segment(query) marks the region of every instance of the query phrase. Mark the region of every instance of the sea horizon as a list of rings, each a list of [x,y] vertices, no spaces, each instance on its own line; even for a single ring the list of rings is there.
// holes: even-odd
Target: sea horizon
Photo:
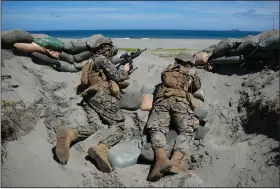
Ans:
[[[89,37],[95,34],[101,34],[107,37],[114,38],[138,39],[148,38],[151,39],[218,39],[235,38],[239,38],[244,37],[250,35],[256,35],[262,32],[260,31],[246,31],[224,30],[181,30],[159,29],[138,29],[140,30],[132,29],[104,29],[100,30],[32,30],[26,31],[32,34],[46,34],[53,37],[60,38],[71,38],[76,39]]]

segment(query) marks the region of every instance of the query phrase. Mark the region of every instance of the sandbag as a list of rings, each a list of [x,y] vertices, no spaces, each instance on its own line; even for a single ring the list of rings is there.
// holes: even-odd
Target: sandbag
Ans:
[[[7,31],[3,32],[2,30],[1,40],[2,48],[10,48],[16,43],[31,43],[33,42],[33,38],[32,35],[27,32],[23,30],[9,30],[11,31]]]
[[[171,156],[172,151],[175,143],[176,137],[178,136],[177,132],[172,129],[166,134],[166,143],[165,152],[168,158],[172,157]],[[150,163],[154,161],[154,150],[152,148],[151,143],[146,143],[141,151],[141,158],[142,158],[148,162],[150,162]]]
[[[59,59],[70,63],[73,64],[74,62],[79,63],[83,61],[87,60],[94,55],[93,54],[91,51],[87,51],[74,55],[69,54],[65,52],[63,52],[59,53]]]
[[[53,68],[58,71],[63,72],[71,72],[76,73],[74,72],[78,72],[81,70],[76,69],[74,65],[75,64],[71,64],[67,62],[63,61],[59,60],[61,61],[57,61],[56,64],[53,65]]]
[[[59,52],[48,49],[45,49],[46,53],[47,54],[53,58],[58,59],[59,59]]]
[[[62,53],[59,53],[59,59],[63,61],[65,61],[69,63],[74,64],[74,59],[73,55],[68,54],[64,52],[60,52]]]
[[[267,37],[268,36],[273,33],[277,31],[280,32],[277,30],[273,29],[271,30],[265,31],[261,33],[260,33],[254,37],[258,38],[256,39],[259,39],[259,43],[266,39]]]
[[[208,109],[210,108],[204,105],[199,105],[201,106],[197,106],[194,110],[194,113],[199,120],[203,120],[206,119],[206,118],[208,114]]]
[[[279,31],[275,30],[277,31],[274,31],[274,32],[267,35],[264,40],[260,42],[259,46],[260,50],[264,51],[268,51],[272,50],[279,49],[280,43],[279,35]]]
[[[196,130],[194,138],[196,139],[194,140],[198,140],[203,139],[210,130],[210,128],[205,126],[201,126],[199,125]]]
[[[228,40],[224,40],[217,44],[217,45],[214,50],[214,55],[213,53],[212,58],[217,58],[225,56],[229,53],[229,51],[237,47],[241,42],[241,40],[235,39],[226,39]]]
[[[202,106],[197,106],[194,111],[194,113],[196,116],[200,121],[200,125],[198,125],[196,130],[195,133],[194,139],[197,140],[203,139],[206,135],[209,132],[210,128],[201,124],[201,121],[205,120],[208,114],[208,111],[209,107],[205,105],[200,105]]]
[[[83,52],[82,52],[73,56],[74,60],[74,62],[79,63],[83,61],[88,59],[93,56],[93,52],[89,51],[85,51]]]
[[[64,43],[64,51],[68,53],[73,55],[78,54],[80,53],[88,50],[88,48],[86,44],[86,41],[71,41],[68,43]]]
[[[126,141],[118,144],[112,147],[108,152],[108,159],[110,163],[113,168],[122,168],[130,166],[136,164],[139,156],[141,152],[141,149],[138,148],[136,144],[137,141],[132,141]]]
[[[140,104],[140,109],[143,111],[150,111],[152,109],[153,101],[153,95],[151,94],[143,94],[142,101],[141,106]]]
[[[88,60],[86,60],[84,61],[79,63],[75,63],[74,61],[74,64],[75,68],[79,70],[82,70],[84,66],[88,63]]]
[[[92,50],[95,49],[96,49],[96,45],[95,44],[98,39],[104,37],[104,36],[100,34],[95,34],[97,35],[94,35],[88,38],[86,42],[87,47]]]
[[[197,99],[201,100],[203,103],[205,99],[205,90],[201,87],[199,90],[194,93],[193,92],[193,96]]]
[[[155,86],[153,85],[143,85],[143,86],[141,90],[143,93],[148,94],[153,94],[155,90]]]
[[[244,60],[243,56],[233,56],[231,57],[224,57],[213,59],[212,58],[212,62],[215,66],[216,63],[216,65],[227,64],[238,64],[244,62]]]
[[[14,46],[17,50],[28,53],[38,52],[46,54],[48,52],[45,49],[33,42],[31,43],[15,43]]]
[[[259,49],[258,49],[251,54],[245,57],[245,58],[250,59],[267,59],[271,58],[275,56],[275,51],[277,54],[277,50],[266,51],[262,51]]]
[[[212,56],[214,52],[215,47],[216,49],[217,44],[213,44],[205,48],[200,51],[196,52],[198,53],[203,52],[207,53],[208,57]]]
[[[64,46],[63,51],[67,53],[72,54],[73,50],[73,46],[70,40],[70,42],[66,41],[68,42],[64,42]]]
[[[230,51],[230,56],[234,56],[247,55],[253,52],[257,47],[259,43],[259,39],[257,37],[253,36],[248,36],[250,37],[245,38],[239,46],[238,48]]]
[[[34,42],[39,45],[45,48],[50,49],[56,51],[62,51],[64,48],[64,43],[59,40],[59,39],[49,36],[46,38],[34,38]]]
[[[44,65],[52,65],[56,63],[57,61],[57,60],[50,57],[44,54],[37,52],[32,52],[34,53],[30,53],[32,54],[30,55],[33,62],[37,64]]]
[[[140,86],[136,80],[132,80],[134,81],[131,81],[129,86],[125,89],[123,89],[124,94],[121,94],[121,98],[118,102],[121,109],[124,109],[133,111],[139,109],[142,102],[142,94],[143,94],[141,90]]]

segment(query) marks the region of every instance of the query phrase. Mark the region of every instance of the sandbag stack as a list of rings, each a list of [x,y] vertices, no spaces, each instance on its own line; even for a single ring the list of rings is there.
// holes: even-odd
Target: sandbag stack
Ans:
[[[100,34],[94,35],[83,41],[80,40],[67,42],[63,42],[60,40],[51,36],[45,35],[32,35],[27,32],[23,30],[10,30],[2,33],[2,47],[8,49],[13,49],[17,51],[29,54],[35,63],[43,65],[47,65],[52,66],[55,70],[63,72],[78,72],[82,69],[84,65],[84,61],[89,59],[93,54],[96,48],[95,44],[97,39],[104,37]]]
[[[232,39],[232,38],[224,40],[217,44],[214,44],[196,53],[202,52],[206,53],[209,57],[209,62],[215,65],[228,64],[240,64],[248,60],[256,59],[263,60],[272,58],[276,55],[279,50],[280,44],[279,34],[279,30],[270,30],[261,33],[255,36],[250,35],[240,39]]]
[[[10,31],[2,31],[1,40],[1,42],[2,48],[7,49],[11,49],[15,43],[32,43],[33,41],[33,36],[27,32],[23,30],[12,30]]]

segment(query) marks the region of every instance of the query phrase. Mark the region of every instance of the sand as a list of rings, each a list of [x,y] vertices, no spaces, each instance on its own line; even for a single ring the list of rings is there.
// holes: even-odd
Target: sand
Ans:
[[[192,176],[180,175],[163,177],[160,181],[153,183],[146,181],[149,171],[150,165],[138,164],[121,169],[116,169],[110,174],[99,172],[92,163],[86,160],[88,147],[97,141],[100,136],[99,132],[85,140],[74,145],[70,151],[70,158],[66,166],[59,165],[54,159],[52,151],[56,141],[55,132],[59,127],[75,127],[87,125],[86,113],[76,104],[82,99],[74,93],[79,82],[81,73],[63,73],[57,72],[50,67],[34,64],[29,57],[19,57],[6,50],[1,50],[2,75],[11,75],[10,79],[2,80],[2,100],[15,101],[22,100],[27,108],[36,110],[33,116],[27,113],[23,115],[27,119],[32,117],[33,122],[23,119],[21,127],[27,132],[19,132],[17,139],[4,144],[6,151],[2,149],[6,154],[2,154],[2,187],[198,187],[279,187],[279,124],[273,119],[279,115],[279,77],[278,70],[263,69],[255,72],[228,67],[222,68],[216,73],[207,72],[203,70],[199,70],[206,96],[205,105],[209,106],[209,113],[206,126],[211,129],[203,140],[195,141],[194,145],[184,160],[184,164],[196,174]],[[219,41],[212,40],[179,40],[113,39],[117,46],[124,48],[197,48],[201,49]],[[143,83],[149,82],[149,78],[157,78],[152,73],[156,73],[171,61],[171,57],[161,58],[149,52],[146,52],[135,60],[135,64],[146,66],[151,64],[152,68],[147,69],[147,73],[139,73],[136,69],[134,78],[138,78]],[[148,73],[148,77],[140,76]],[[10,87],[17,84],[18,88]]]

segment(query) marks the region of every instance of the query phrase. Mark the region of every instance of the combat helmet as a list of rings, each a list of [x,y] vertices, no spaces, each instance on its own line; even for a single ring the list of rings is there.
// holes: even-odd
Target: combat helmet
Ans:
[[[118,48],[115,46],[114,46],[111,38],[102,37],[98,39],[97,39],[95,43],[95,47],[100,50],[99,51],[100,53],[101,51],[103,55],[103,52],[108,51],[109,51],[109,54],[106,54],[110,57],[113,57],[118,52]]]
[[[195,63],[193,56],[189,53],[187,52],[181,52],[175,56],[175,58],[176,62],[181,63],[186,63],[188,62],[192,64],[193,66]]]
[[[98,47],[102,45],[108,45],[113,46],[113,43],[111,38],[101,37],[97,39],[95,43],[95,46]]]

